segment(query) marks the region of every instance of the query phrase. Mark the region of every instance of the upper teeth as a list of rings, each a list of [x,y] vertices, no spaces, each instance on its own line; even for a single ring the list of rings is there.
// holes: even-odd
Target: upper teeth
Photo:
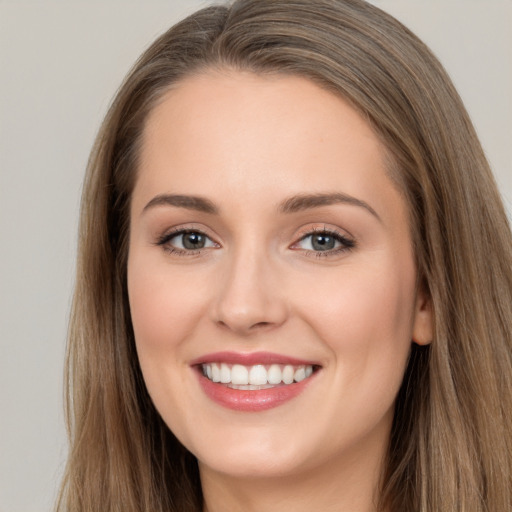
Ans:
[[[267,385],[290,384],[294,382],[299,382],[310,376],[313,372],[313,365],[284,365],[274,364],[266,366],[261,364],[250,366],[246,366],[238,364],[230,365],[226,363],[208,363],[202,365],[203,374],[212,381],[230,385],[241,386],[248,385],[263,386]]]

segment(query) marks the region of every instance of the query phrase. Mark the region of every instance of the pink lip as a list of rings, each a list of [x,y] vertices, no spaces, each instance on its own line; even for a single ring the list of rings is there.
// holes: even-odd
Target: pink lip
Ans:
[[[301,394],[315,377],[317,372],[300,382],[287,385],[279,385],[273,388],[258,390],[241,390],[233,389],[219,383],[214,383],[203,375],[199,365],[207,363],[220,362],[231,364],[241,364],[247,366],[258,364],[268,365],[273,364],[309,365],[319,366],[312,362],[267,352],[244,353],[226,352],[215,352],[201,357],[191,361],[190,365],[195,368],[201,386],[206,395],[217,404],[230,409],[243,412],[255,412],[267,410],[281,405]]]
[[[208,397],[219,405],[234,410],[244,412],[255,412],[262,411],[277,407],[301,394],[315,376],[315,374],[308,378],[300,382],[287,385],[281,385],[270,389],[254,390],[238,390],[226,387],[226,385],[214,383],[202,375],[198,371],[199,380],[203,390]]]
[[[243,353],[226,351],[207,354],[195,359],[189,363],[192,366],[206,363],[223,362],[229,364],[240,364],[246,366],[250,366],[258,364],[268,365],[273,364],[307,365],[318,365],[317,363],[269,352],[263,352]]]

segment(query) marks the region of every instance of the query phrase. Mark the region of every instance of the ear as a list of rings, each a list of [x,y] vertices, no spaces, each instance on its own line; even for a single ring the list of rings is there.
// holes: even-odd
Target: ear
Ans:
[[[432,305],[430,297],[425,291],[424,287],[420,287],[417,294],[416,301],[412,335],[412,340],[419,345],[427,345],[431,343],[433,338],[433,322]]]

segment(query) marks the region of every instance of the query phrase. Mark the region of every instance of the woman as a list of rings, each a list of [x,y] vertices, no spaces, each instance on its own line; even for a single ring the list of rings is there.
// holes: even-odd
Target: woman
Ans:
[[[229,7],[211,7],[195,13],[160,37],[141,57],[119,91],[100,132],[91,157],[83,195],[78,273],[68,353],[71,450],[59,510],[185,511],[262,510],[501,511],[511,509],[512,451],[511,234],[493,178],[464,107],[440,64],[418,39],[391,17],[361,0],[237,0]]]

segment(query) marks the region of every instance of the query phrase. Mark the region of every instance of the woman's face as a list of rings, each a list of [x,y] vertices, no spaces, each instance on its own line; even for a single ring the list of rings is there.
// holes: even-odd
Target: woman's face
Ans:
[[[383,455],[390,432],[395,398],[402,380],[412,340],[425,344],[430,338],[430,312],[424,297],[416,292],[416,273],[405,201],[385,172],[385,151],[370,127],[347,103],[303,78],[286,76],[263,77],[248,73],[226,71],[190,77],[172,88],[149,116],[145,129],[138,177],[132,198],[128,268],[128,290],[138,356],[149,394],[163,419],[179,439],[198,458],[202,469],[241,476],[286,475]]]

